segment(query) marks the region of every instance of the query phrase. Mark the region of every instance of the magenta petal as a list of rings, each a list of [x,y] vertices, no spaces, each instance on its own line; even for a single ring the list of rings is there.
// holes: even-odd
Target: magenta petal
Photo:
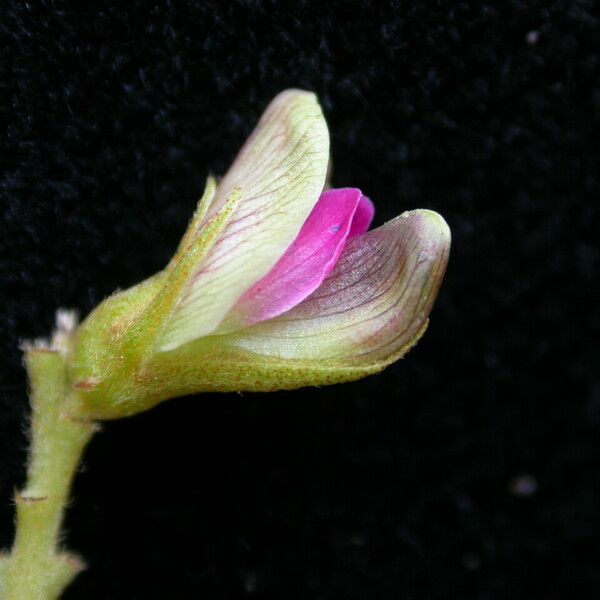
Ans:
[[[348,237],[350,239],[366,232],[369,228],[373,219],[375,210],[374,206],[371,200],[365,196],[361,195],[359,203],[353,217]]]
[[[373,204],[356,188],[330,189],[323,193],[294,241],[272,270],[245,293],[235,306],[219,331],[223,333],[275,317],[297,305],[319,287],[335,266],[348,238],[363,233],[367,230],[374,213]]]

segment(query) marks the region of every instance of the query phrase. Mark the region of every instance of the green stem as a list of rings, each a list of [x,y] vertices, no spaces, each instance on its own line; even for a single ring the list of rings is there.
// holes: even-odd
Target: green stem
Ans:
[[[92,423],[75,421],[64,417],[62,409],[69,392],[65,359],[60,353],[43,350],[28,350],[24,356],[29,377],[32,411],[31,442],[28,463],[26,487],[15,496],[16,508],[16,534],[11,554],[5,559],[3,593],[5,600],[54,600],[85,565],[74,556],[61,552],[58,547],[64,512],[73,477],[85,446],[97,427]]]

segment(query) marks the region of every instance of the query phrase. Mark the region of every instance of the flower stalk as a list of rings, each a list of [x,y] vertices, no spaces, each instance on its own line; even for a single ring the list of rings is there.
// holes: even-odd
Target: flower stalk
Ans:
[[[29,378],[31,405],[31,440],[25,488],[15,494],[16,512],[16,534],[11,554],[4,559],[4,592],[2,597],[8,600],[54,600],[85,565],[77,558],[60,550],[61,527],[72,481],[84,449],[98,427],[92,422],[78,422],[66,416],[62,410],[69,392],[66,362],[62,352],[32,348],[25,351],[25,362]]]

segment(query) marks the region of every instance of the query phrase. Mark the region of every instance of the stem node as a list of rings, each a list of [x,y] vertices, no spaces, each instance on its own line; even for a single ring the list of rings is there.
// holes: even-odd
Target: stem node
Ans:
[[[29,377],[32,412],[31,416],[30,445],[27,470],[27,483],[24,489],[15,493],[16,514],[16,533],[11,555],[0,558],[0,596],[6,600],[55,600],[76,575],[85,567],[84,562],[74,555],[60,552],[58,548],[63,518],[72,480],[85,447],[98,427],[95,423],[80,421],[65,416],[62,409],[70,392],[65,361],[62,352],[47,352],[32,349],[25,352],[25,362]]]

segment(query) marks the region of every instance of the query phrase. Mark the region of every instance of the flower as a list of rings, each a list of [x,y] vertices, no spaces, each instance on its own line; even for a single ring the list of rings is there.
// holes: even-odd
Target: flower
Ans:
[[[369,232],[374,206],[357,188],[324,189],[329,159],[328,128],[314,94],[290,89],[275,97],[221,182],[211,177],[177,252],[165,270],[137,286],[106,299],[78,328],[70,355],[70,377],[73,388],[70,406],[74,414],[92,418],[112,418],[140,412],[167,398],[204,391],[267,391],[350,381],[379,371],[405,354],[424,331],[447,264],[451,233],[442,217],[428,209],[408,212]]]

